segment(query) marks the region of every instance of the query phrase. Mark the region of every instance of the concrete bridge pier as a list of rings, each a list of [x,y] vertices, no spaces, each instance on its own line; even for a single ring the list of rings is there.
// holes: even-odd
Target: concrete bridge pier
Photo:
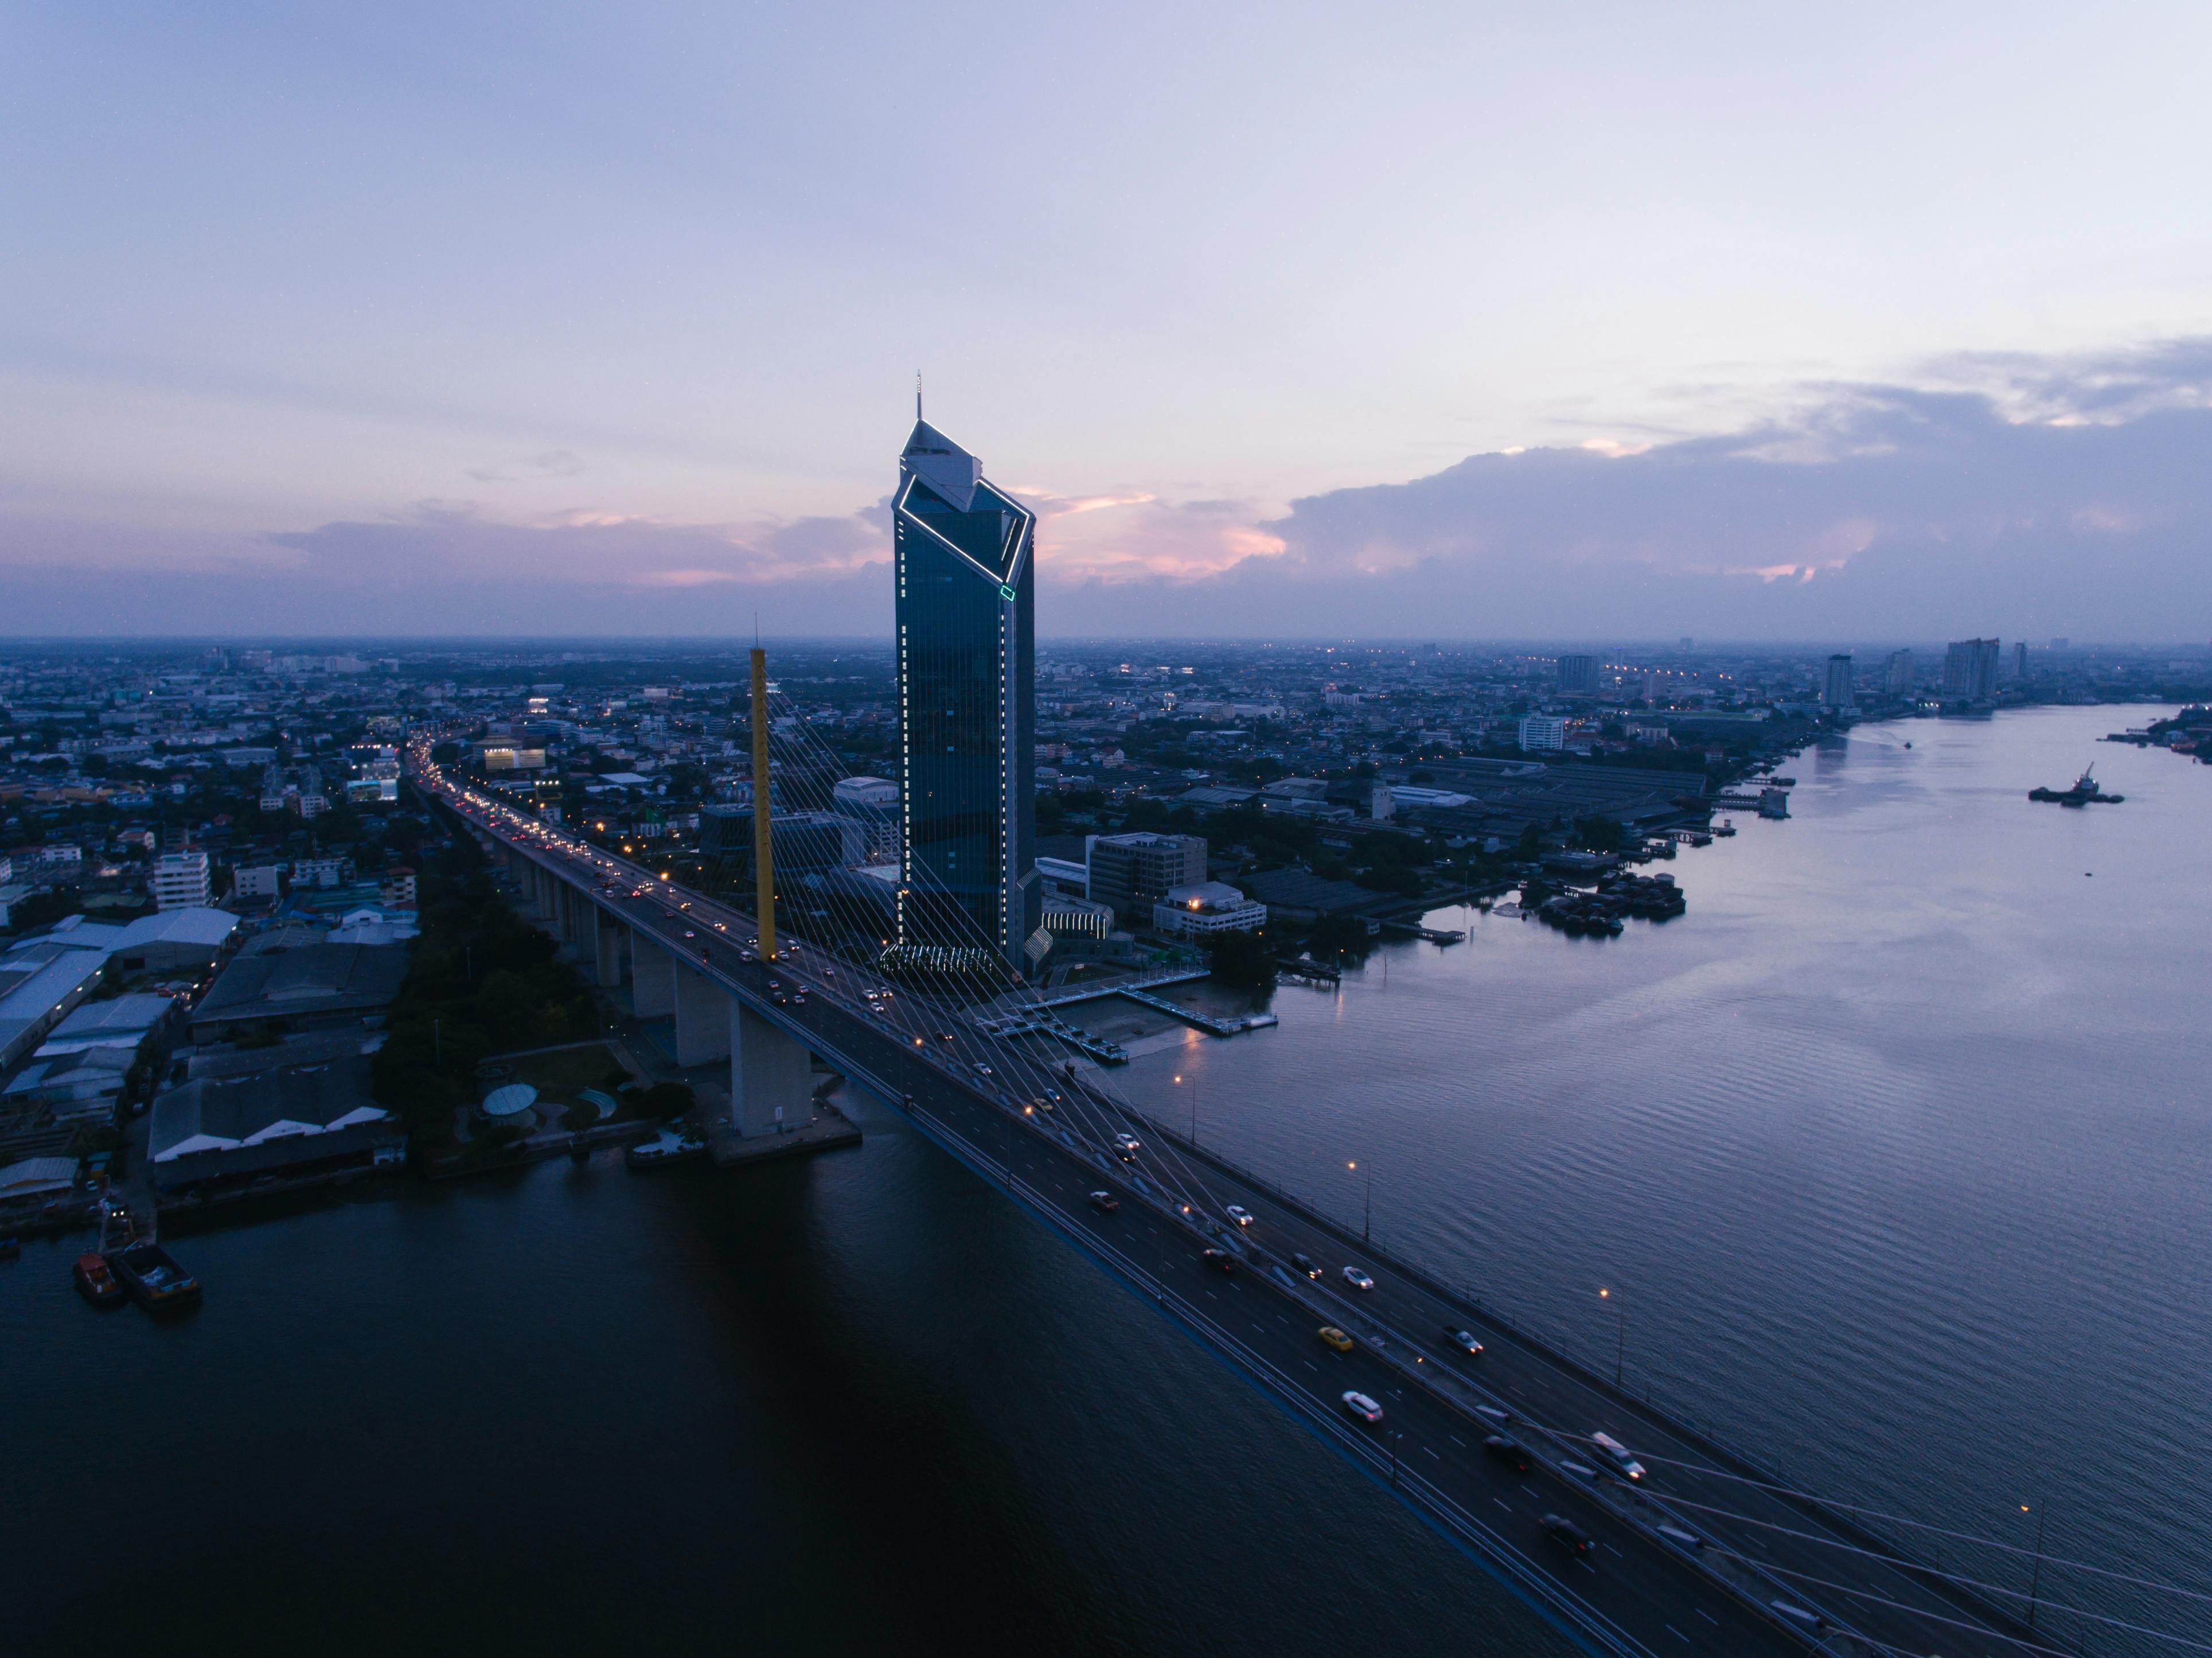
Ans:
[[[727,1030],[733,1127],[744,1139],[771,1134],[806,1123],[811,1113],[811,1078],[810,1049],[733,998],[729,998]]]
[[[579,941],[581,936],[580,909],[581,896],[570,884],[556,877],[553,881],[556,914],[555,935],[563,947],[559,953],[572,960],[580,960],[582,953]]]
[[[595,943],[593,960],[597,982],[601,987],[611,990],[619,986],[623,978],[623,938],[628,929],[593,905]]]
[[[677,963],[666,949],[641,932],[632,930],[631,941],[633,1011],[639,1018],[657,1018],[675,1012]]]
[[[713,981],[678,963],[673,963],[676,1062],[682,1067],[699,1065],[732,1054],[732,1022],[726,1011],[735,1000]]]

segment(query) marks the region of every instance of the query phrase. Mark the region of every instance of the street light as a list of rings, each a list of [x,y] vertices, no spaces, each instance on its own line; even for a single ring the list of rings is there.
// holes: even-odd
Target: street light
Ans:
[[[1194,1073],[1190,1082],[1191,1097],[1189,1139],[1194,1147],[1197,1139],[1197,1127],[1199,1080]],[[1174,1077],[1174,1082],[1179,1084],[1184,1082],[1184,1078],[1179,1074]]]
[[[1625,1297],[1608,1288],[1601,1287],[1599,1292],[1601,1300],[1610,1300],[1617,1315],[1616,1372],[1615,1380],[1616,1388],[1621,1386],[1625,1351],[1625,1330],[1626,1315]]]
[[[1363,1210],[1363,1243],[1370,1242],[1371,1216],[1372,1172],[1371,1166],[1365,1171]],[[1359,1166],[1356,1161],[1347,1163],[1347,1170],[1358,1170]]]

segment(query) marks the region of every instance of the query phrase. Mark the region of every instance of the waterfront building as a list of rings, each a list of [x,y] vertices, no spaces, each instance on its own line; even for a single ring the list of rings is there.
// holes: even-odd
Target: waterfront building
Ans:
[[[204,850],[164,853],[155,861],[149,884],[159,911],[207,907],[210,894],[210,859]]]
[[[1034,515],[983,478],[979,460],[918,416],[902,456],[893,508],[896,648],[900,719],[898,950],[903,958],[944,967],[981,966],[993,955],[1018,973],[1042,959],[1052,942],[1041,926],[1042,894],[1034,869]]]
[[[2028,648],[2024,641],[2016,642],[2014,652],[2013,677],[2016,681],[2027,679],[2028,672]]]
[[[1558,685],[1562,693],[1594,694],[1598,689],[1599,662],[1595,657],[1585,654],[1566,654],[1558,658]]]
[[[1824,708],[1833,713],[1850,713],[1856,710],[1852,656],[1848,653],[1835,653],[1827,658],[1826,679],[1822,700]]]
[[[1944,673],[1943,691],[1946,695],[1978,701],[1992,700],[1996,695],[2001,647],[1996,638],[1952,641],[1948,647]]]
[[[1915,680],[1915,664],[1912,652],[1907,647],[1891,653],[1887,662],[1885,678],[1886,689],[1894,694],[1908,694],[1913,689]]]
[[[1112,907],[1055,890],[1048,890],[1042,896],[1042,926],[1056,938],[1076,937],[1103,940],[1111,936],[1118,920]]]
[[[1152,908],[1153,929],[1169,936],[1202,940],[1235,931],[1258,931],[1266,925],[1267,906],[1250,900],[1237,888],[1218,881],[1205,881],[1171,888]]]
[[[1518,726],[1518,744],[1522,751],[1563,750],[1565,745],[1567,722],[1564,717],[1530,715],[1521,719]]]
[[[1093,902],[1109,905],[1124,920],[1143,915],[1171,889],[1206,880],[1207,841],[1201,836],[1135,831],[1121,835],[1090,837],[1086,842],[1087,896]]]

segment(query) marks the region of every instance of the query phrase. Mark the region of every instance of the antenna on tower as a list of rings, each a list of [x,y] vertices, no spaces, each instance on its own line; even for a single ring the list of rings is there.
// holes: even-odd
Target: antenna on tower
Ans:
[[[917,370],[916,380],[916,416],[918,424],[923,420],[922,388],[922,376],[921,372]]]

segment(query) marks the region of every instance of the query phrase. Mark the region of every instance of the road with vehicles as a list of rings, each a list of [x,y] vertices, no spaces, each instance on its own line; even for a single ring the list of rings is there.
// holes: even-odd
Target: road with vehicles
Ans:
[[[1109,1269],[1135,1292],[1213,1345],[1340,1453],[1383,1485],[1584,1649],[1605,1654],[1941,1653],[1950,1658],[2055,1651],[2019,1625],[1819,1506],[1757,1484],[1707,1443],[1409,1270],[1395,1270],[1343,1230],[1212,1158],[1192,1157],[1085,1071],[1055,1068],[1050,1090],[1013,1080],[1036,1068],[1007,1042],[988,1076],[973,1053],[994,1044],[926,996],[800,941],[772,963],[755,960],[752,920],[442,775],[419,744],[410,752],[416,780],[484,839],[539,865],[808,1047]],[[1347,1394],[1380,1406],[1380,1420],[1364,1421]]]

